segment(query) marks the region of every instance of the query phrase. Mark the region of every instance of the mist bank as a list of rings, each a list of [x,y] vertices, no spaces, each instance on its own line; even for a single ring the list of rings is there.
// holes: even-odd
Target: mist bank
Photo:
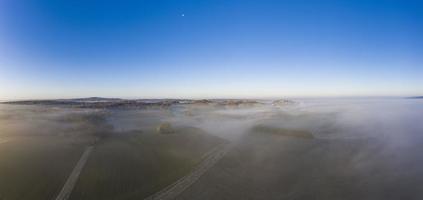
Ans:
[[[13,132],[13,127],[21,134],[26,134],[42,132],[46,135],[50,132],[61,133],[53,130],[62,130],[78,132],[77,126],[84,131],[98,128],[101,130],[96,132],[120,132],[141,129],[153,129],[161,123],[169,123],[173,126],[191,126],[201,128],[212,134],[229,139],[235,139],[259,126],[267,126],[272,128],[289,129],[309,132],[316,138],[324,139],[375,138],[390,140],[395,143],[402,143],[412,142],[414,137],[420,137],[419,132],[423,130],[420,120],[423,116],[423,102],[419,99],[391,98],[347,98],[337,99],[333,98],[313,99],[273,100],[238,100],[234,99],[226,100],[222,99],[216,100],[173,100],[165,99],[133,100],[94,98],[82,99],[12,102],[5,104],[0,104],[0,123],[2,123],[3,132]]]
[[[232,141],[236,144],[232,151],[195,185],[183,193],[178,199],[199,199],[214,200],[227,198],[236,199],[331,199],[393,199],[423,199],[423,160],[420,154],[423,144],[423,127],[421,121],[423,114],[423,102],[418,99],[317,99],[297,100],[298,104],[279,108],[266,107],[238,110],[224,110],[214,111],[227,119],[213,125],[228,127],[222,129],[234,131],[218,134],[223,135],[232,134],[237,131],[243,132]],[[241,131],[240,121],[248,122]],[[235,126],[230,120],[239,122]],[[211,121],[218,121],[217,117]]]
[[[70,103],[73,105],[44,103],[30,104],[0,104],[0,139],[6,141],[14,137],[63,138],[78,141],[98,141],[102,144],[119,143],[119,147],[126,148],[132,147],[134,141],[149,144],[153,141],[157,143],[171,144],[175,149],[188,142],[194,146],[204,146],[199,144],[213,144],[221,140],[231,144],[234,148],[197,183],[182,194],[180,199],[221,199],[229,196],[233,199],[257,198],[276,199],[286,198],[307,199],[313,198],[320,199],[423,199],[420,186],[423,185],[423,160],[420,155],[423,145],[423,103],[422,99],[396,98],[373,98],[333,99],[324,99],[258,100],[149,100],[141,103],[155,105],[146,107],[135,107],[117,106],[123,101],[119,99],[108,100],[98,99],[83,100],[83,104]],[[124,157],[113,151],[106,151],[119,158]],[[91,104],[104,106],[73,106]],[[132,156],[139,156],[136,152],[130,150]],[[154,156],[145,161],[153,162]],[[128,144],[119,142],[129,140]]]

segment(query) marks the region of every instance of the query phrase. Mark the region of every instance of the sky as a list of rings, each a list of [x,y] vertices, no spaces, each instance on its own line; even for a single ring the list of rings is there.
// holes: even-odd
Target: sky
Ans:
[[[97,96],[131,98],[263,98],[341,96],[408,96],[423,95],[423,1],[359,0],[280,0],[276,1],[264,0],[116,0],[0,0],[0,100],[15,99],[38,99],[84,97]]]

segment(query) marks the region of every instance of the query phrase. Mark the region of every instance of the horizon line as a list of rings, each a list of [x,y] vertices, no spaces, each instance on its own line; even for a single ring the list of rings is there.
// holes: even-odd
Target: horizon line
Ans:
[[[316,99],[320,98],[325,99],[323,98],[332,99],[343,99],[366,98],[408,98],[419,97],[423,96],[423,95],[337,95],[339,96],[331,95],[325,95],[327,96],[321,95],[323,96],[288,96],[280,97],[282,96],[266,97],[202,97],[204,98],[198,97],[129,97],[107,96],[100,96],[70,97],[60,98],[62,97],[46,98],[22,98],[0,99],[0,102],[17,101],[26,101],[49,100],[60,100],[83,99],[96,98],[111,99],[134,100],[157,100],[161,99],[165,100],[166,99],[170,100],[187,99],[197,100],[206,99],[213,99],[217,100],[222,99],[249,99],[264,100],[287,99]]]

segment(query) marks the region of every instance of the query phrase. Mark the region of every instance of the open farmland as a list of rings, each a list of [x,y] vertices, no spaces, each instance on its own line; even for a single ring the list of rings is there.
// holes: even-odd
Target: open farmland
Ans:
[[[413,120],[422,118],[421,112],[414,112],[423,108],[420,102],[387,101],[383,102],[341,102],[337,104],[324,101],[323,105],[290,103],[285,106],[267,101],[251,104],[251,101],[216,101],[196,101],[192,103],[178,101],[173,105],[166,102],[166,106],[157,108],[158,101],[153,108],[144,109],[109,108],[110,104],[105,108],[97,108],[103,104],[86,108],[51,105],[0,105],[0,200],[52,199],[71,200],[112,199],[116,200],[147,199],[203,199],[207,200],[230,199],[345,199],[420,199],[423,195],[423,160],[419,153],[423,143],[422,126]],[[390,115],[381,111],[387,111],[400,114]]]
[[[11,200],[20,200],[25,199],[38,200],[53,199],[57,194],[66,180],[73,167],[78,160],[84,148],[84,144],[78,143],[63,137],[39,136],[27,137],[16,137],[5,143],[0,144],[0,199]]]
[[[193,185],[175,199],[182,200],[199,199],[208,200],[233,199],[267,199],[271,200],[288,199],[369,199],[419,199],[418,196],[423,196],[422,188],[423,178],[421,169],[423,165],[422,158],[412,161],[408,160],[412,155],[402,158],[400,152],[393,153],[382,149],[380,141],[363,139],[349,140],[337,139],[331,140],[293,137],[289,136],[264,133],[259,135],[254,129],[254,134],[249,134],[242,138],[226,156]],[[411,154],[416,149],[402,149],[401,152]],[[406,165],[409,171],[402,170]],[[414,165],[408,165],[411,161]],[[291,133],[287,129],[287,134]]]
[[[223,141],[205,133],[199,129],[186,127],[176,129],[175,133],[166,135],[148,131],[133,131],[123,136],[111,137],[103,140],[98,143],[89,159],[73,192],[70,199],[80,200],[89,199],[141,199],[151,194],[172,183],[192,170],[201,160],[202,155]]]
[[[85,149],[89,146],[94,146],[92,153],[86,156],[87,162],[81,166],[81,173],[72,177],[75,184],[65,186],[70,199],[120,199],[143,198],[160,190],[188,173],[199,163],[206,152],[224,141],[198,128],[186,126],[172,126],[168,125],[169,133],[161,134],[156,128],[165,117],[169,117],[169,112],[165,110],[138,112],[133,115],[128,115],[129,111],[115,112],[110,112],[106,110],[69,108],[63,107],[6,105],[2,107],[1,118],[0,175],[0,194],[3,199],[55,199],[62,189]],[[128,130],[124,130],[128,127],[136,127]],[[114,129],[115,124],[119,130]],[[18,191],[29,191],[24,193]]]

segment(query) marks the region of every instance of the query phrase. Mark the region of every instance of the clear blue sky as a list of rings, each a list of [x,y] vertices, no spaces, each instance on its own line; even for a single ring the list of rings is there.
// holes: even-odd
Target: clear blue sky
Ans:
[[[154,98],[159,97],[191,97],[196,98],[219,97],[274,97],[297,96],[380,96],[423,95],[423,1],[356,0],[310,1],[294,0],[290,1],[246,0],[195,0],[191,1],[175,0],[114,0],[0,0],[0,99],[45,98],[57,98],[90,96]]]

